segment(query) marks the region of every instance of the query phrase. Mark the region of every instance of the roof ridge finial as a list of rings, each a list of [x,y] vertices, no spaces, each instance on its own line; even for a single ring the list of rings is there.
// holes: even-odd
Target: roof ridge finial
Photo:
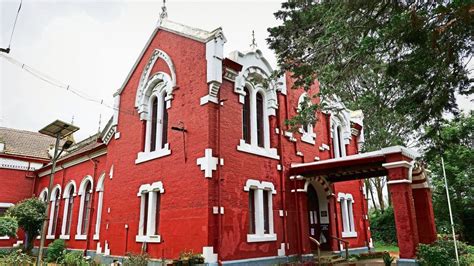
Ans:
[[[255,50],[257,49],[257,45],[255,37],[255,33],[253,29],[252,31],[252,44],[251,42],[250,47],[253,49],[251,50]]]
[[[163,0],[163,4],[161,8],[162,11],[161,12],[159,15],[159,19],[158,24],[159,26],[163,20],[167,19],[168,16],[167,11],[166,4],[166,0]]]

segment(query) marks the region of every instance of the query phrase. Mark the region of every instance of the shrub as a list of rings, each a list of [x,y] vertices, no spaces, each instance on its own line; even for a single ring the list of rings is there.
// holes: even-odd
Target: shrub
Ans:
[[[18,229],[18,224],[17,220],[13,217],[7,215],[7,216],[0,217],[0,236],[4,236],[6,235],[12,237],[16,237],[16,233]]]
[[[33,262],[33,258],[27,254],[23,253],[21,249],[16,249],[3,257],[3,258],[0,259],[0,265],[31,265]]]
[[[123,265],[130,266],[147,266],[148,264],[149,259],[148,254],[144,253],[145,254],[139,254],[127,253],[127,257],[124,262]]]
[[[372,235],[375,241],[383,242],[389,244],[397,244],[397,239],[395,222],[393,208],[388,206],[383,213],[380,211],[373,211],[370,216],[370,227]]]
[[[63,258],[64,258],[65,248],[66,248],[65,241],[61,239],[56,239],[58,240],[54,240],[50,245],[49,243],[47,254],[47,261],[50,262],[62,262]]]
[[[64,254],[64,264],[68,266],[81,266],[88,265],[88,264],[87,260],[83,257],[83,253],[80,251],[72,251]]]
[[[386,252],[384,252],[383,257],[382,256],[385,266],[390,266],[394,260],[395,258],[390,255],[390,253]]]
[[[452,240],[439,239],[435,242],[429,245],[425,244],[419,244],[417,251],[417,255],[421,265],[439,266],[452,265],[456,265],[455,253],[454,244]],[[457,242],[460,264],[466,266],[474,264],[473,252],[474,248],[462,242],[459,241]]]

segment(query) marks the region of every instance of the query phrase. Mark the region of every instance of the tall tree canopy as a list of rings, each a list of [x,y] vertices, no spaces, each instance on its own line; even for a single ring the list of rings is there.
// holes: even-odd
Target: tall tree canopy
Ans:
[[[430,4],[406,4],[412,1],[315,1],[291,0],[282,4],[282,9],[274,14],[283,24],[269,29],[270,36],[267,40],[271,48],[276,52],[281,71],[290,71],[297,80],[295,86],[309,87],[317,77],[320,83],[322,95],[338,95],[350,108],[363,110],[366,114],[383,113],[397,120],[410,124],[411,128],[394,128],[385,133],[392,136],[398,132],[403,134],[440,118],[444,112],[458,113],[455,94],[470,95],[473,91],[467,63],[472,56],[474,29],[474,4],[469,0],[440,1]],[[395,139],[390,142],[404,142],[408,139]],[[377,123],[385,123],[377,117]]]

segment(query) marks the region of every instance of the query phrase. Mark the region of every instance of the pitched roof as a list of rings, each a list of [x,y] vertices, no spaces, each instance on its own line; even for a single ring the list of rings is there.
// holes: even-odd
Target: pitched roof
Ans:
[[[162,30],[174,33],[178,35],[192,39],[200,42],[205,43],[219,36],[225,39],[221,26],[212,31],[208,31],[192,27],[171,21],[165,18],[154,30],[150,36],[144,47],[140,53],[129,73],[125,79],[122,85],[114,94],[114,96],[121,94],[146,51],[149,46],[159,30]]]
[[[47,160],[49,159],[48,150],[50,146],[55,144],[55,139],[49,136],[44,135],[37,132],[0,127],[0,142],[5,144],[3,152],[0,151],[0,153],[11,155],[30,157]]]

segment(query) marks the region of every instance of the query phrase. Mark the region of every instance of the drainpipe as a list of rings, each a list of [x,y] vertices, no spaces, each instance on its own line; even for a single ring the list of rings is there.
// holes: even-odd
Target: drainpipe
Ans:
[[[277,120],[277,124],[280,129],[280,134],[278,134],[278,147],[280,158],[279,162],[281,167],[280,174],[280,187],[281,199],[282,203],[281,204],[283,212],[283,232],[285,251],[286,256],[289,250],[287,244],[288,242],[287,225],[287,221],[286,198],[286,179],[285,175],[284,162],[283,155],[284,155],[282,142],[283,126],[281,122],[280,111],[278,109],[276,118]],[[278,103],[279,107],[280,105],[279,101]],[[279,96],[277,99],[279,100]]]
[[[221,101],[220,94],[220,89],[217,98],[218,98],[217,117],[217,154],[218,160],[217,173],[217,190],[218,220],[217,234],[218,238],[217,245],[217,249],[216,253],[219,254],[220,253],[221,245],[222,219],[221,208],[221,196],[220,189],[221,183],[220,185],[221,179],[221,162],[220,164],[221,158],[220,140],[221,136],[221,108],[224,101]],[[219,264],[221,264],[221,258],[218,259]]]
[[[89,161],[93,163],[93,183],[91,187],[92,192],[91,194],[89,219],[88,220],[86,239],[86,247],[84,251],[84,256],[87,256],[87,249],[88,251],[90,245],[91,231],[92,220],[94,211],[94,196],[96,191],[95,190],[93,185],[95,184],[97,187],[97,182],[96,178],[97,174],[97,165],[100,161],[96,159],[91,159],[89,156]]]

